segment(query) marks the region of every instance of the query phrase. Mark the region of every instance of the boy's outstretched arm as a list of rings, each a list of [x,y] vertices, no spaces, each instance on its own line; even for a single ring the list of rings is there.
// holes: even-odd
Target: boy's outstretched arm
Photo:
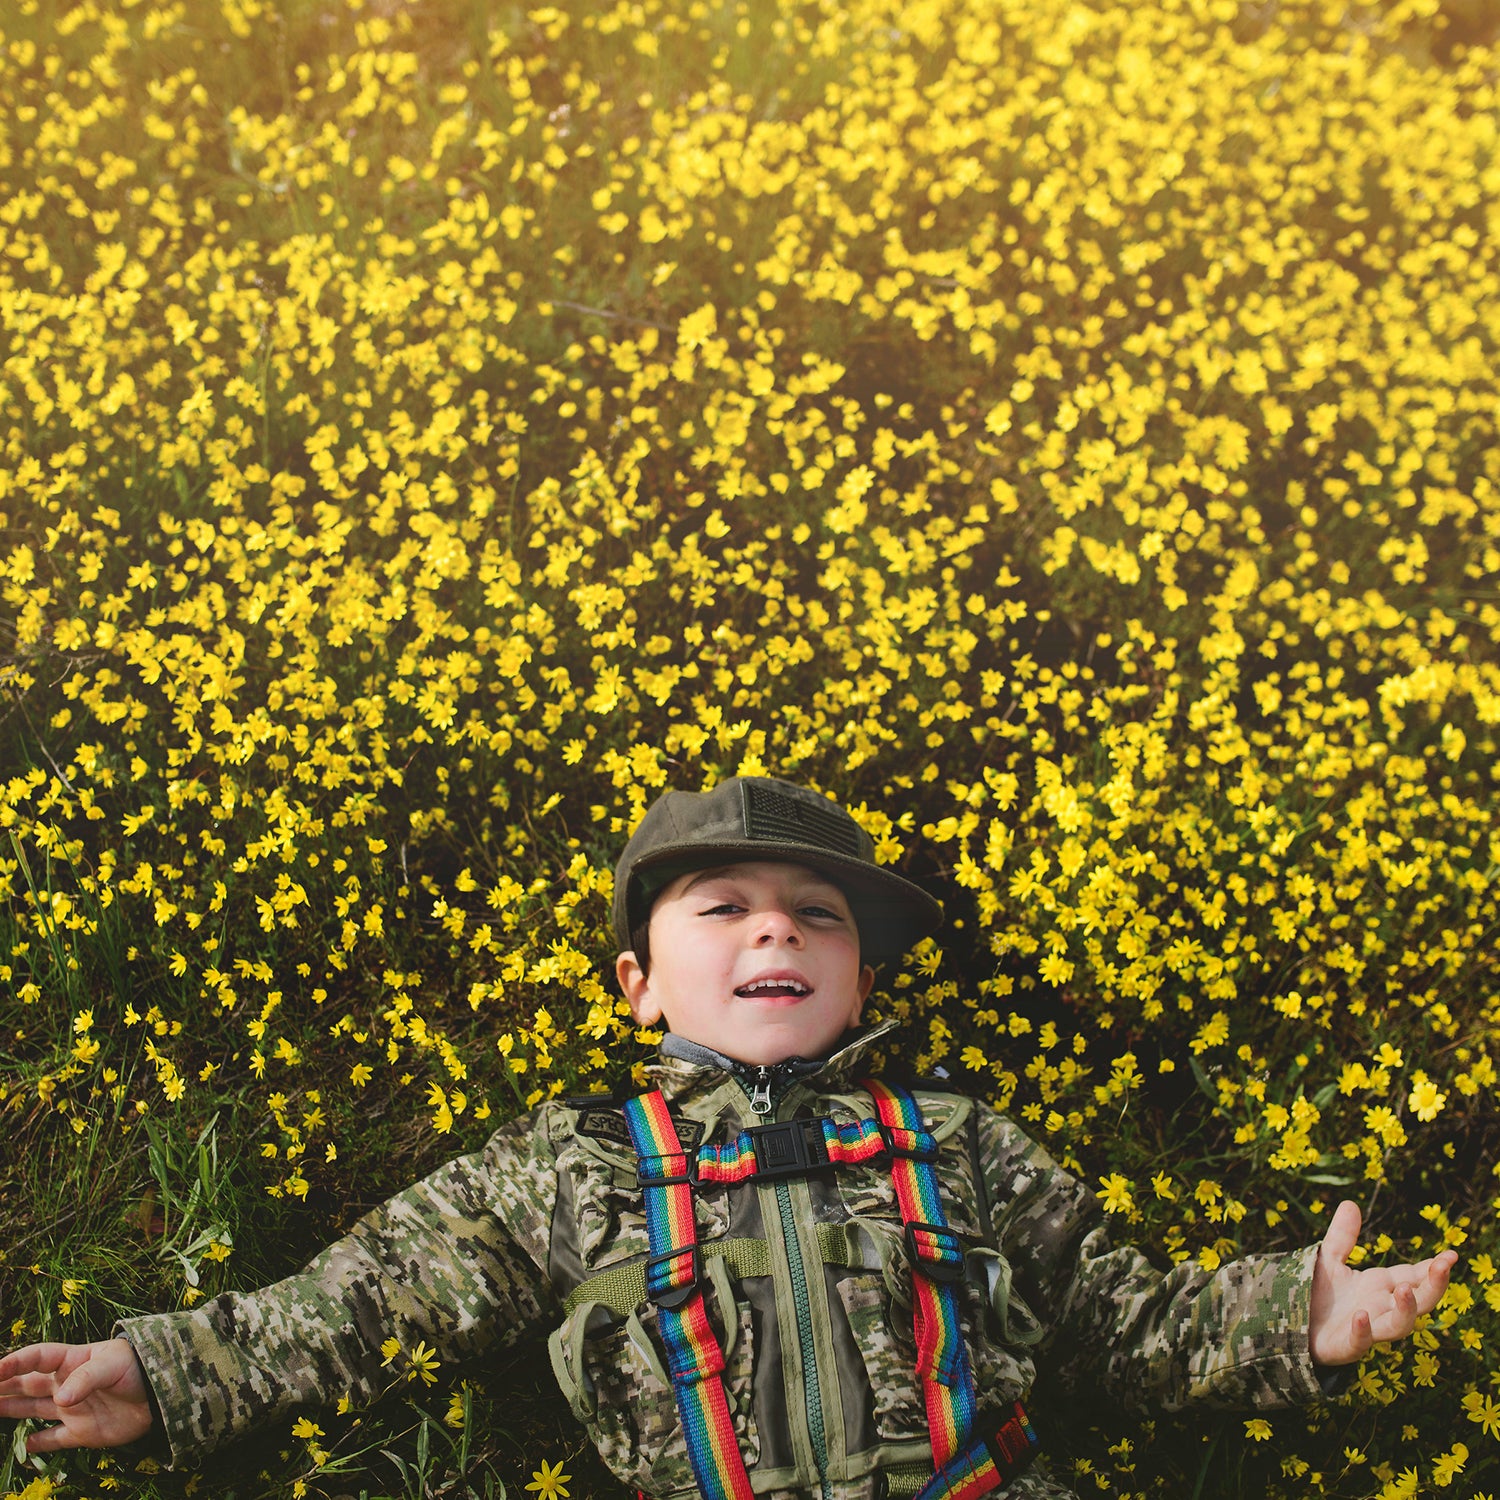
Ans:
[[[298,1273],[255,1291],[227,1291],[180,1312],[125,1318],[116,1329],[133,1345],[154,1398],[173,1467],[306,1405],[331,1404],[342,1397],[368,1402],[414,1372],[409,1360],[420,1345],[445,1363],[470,1358],[541,1319],[551,1296],[545,1279],[549,1228],[558,1192],[554,1151],[544,1123],[530,1115],[505,1125],[482,1149],[446,1165],[370,1212]]]
[[[551,1142],[541,1121],[528,1115],[499,1130],[482,1150],[449,1163],[371,1212],[301,1271],[259,1291],[228,1291],[186,1310],[121,1320],[117,1338],[86,1345],[41,1344],[17,1351],[0,1362],[0,1420],[38,1419],[55,1424],[28,1437],[31,1452],[123,1443],[156,1431],[176,1465],[301,1405],[329,1404],[343,1396],[369,1401],[415,1371],[409,1359],[420,1345],[446,1362],[470,1357],[540,1319],[551,1298],[544,1270],[558,1186]],[[403,1358],[386,1353],[393,1338]]]
[[[1002,1116],[981,1115],[981,1140],[991,1202],[1014,1205],[999,1220],[1001,1246],[1015,1272],[1015,1285],[1030,1307],[1051,1315],[1036,1357],[1065,1394],[1103,1391],[1131,1409],[1177,1411],[1189,1405],[1271,1408],[1311,1402],[1332,1394],[1341,1381],[1326,1367],[1356,1362],[1374,1342],[1406,1337],[1443,1294],[1456,1256],[1446,1251],[1418,1265],[1358,1270],[1344,1264],[1358,1237],[1361,1217],[1354,1203],[1340,1206],[1324,1240],[1293,1251],[1243,1255],[1208,1269],[1194,1257],[1162,1271],[1131,1243],[1114,1244],[1098,1192],[1092,1191]]]
[[[54,1424],[28,1435],[27,1451],[33,1454],[75,1447],[110,1447],[132,1442],[150,1431],[153,1420],[146,1384],[134,1350],[127,1340],[118,1338],[85,1344],[46,1343],[28,1346],[0,1359],[0,1418],[12,1420],[34,1419]]]
[[[1419,1263],[1357,1270],[1345,1264],[1359,1237],[1362,1219],[1358,1205],[1348,1199],[1339,1205],[1319,1248],[1313,1274],[1308,1340],[1314,1363],[1329,1366],[1360,1361],[1375,1343],[1401,1339],[1410,1335],[1418,1318],[1433,1309],[1445,1290],[1458,1253],[1449,1249]]]

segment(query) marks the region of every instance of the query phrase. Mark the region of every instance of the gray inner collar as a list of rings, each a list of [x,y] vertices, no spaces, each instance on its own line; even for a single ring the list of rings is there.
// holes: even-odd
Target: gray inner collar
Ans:
[[[660,1055],[681,1060],[693,1065],[713,1067],[737,1075],[764,1071],[758,1065],[748,1064],[689,1039],[667,1032],[660,1043]],[[838,1042],[827,1057],[817,1058],[790,1057],[771,1067],[784,1077],[798,1077],[816,1073],[845,1051],[875,1034],[891,1029],[891,1022],[871,1030],[847,1033]]]
[[[741,1062],[704,1045],[669,1032],[664,1035],[660,1047],[662,1055],[682,1060],[695,1065],[715,1067],[731,1073],[753,1070],[756,1066]],[[806,1059],[794,1056],[774,1066],[779,1069],[798,1075],[813,1072],[824,1066],[826,1059]]]

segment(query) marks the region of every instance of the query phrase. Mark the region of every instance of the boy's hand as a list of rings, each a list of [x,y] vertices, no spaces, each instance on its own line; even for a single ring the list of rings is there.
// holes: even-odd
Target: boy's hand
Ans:
[[[0,1359],[0,1418],[39,1420],[56,1424],[31,1433],[27,1439],[27,1452],[33,1454],[75,1447],[106,1447],[124,1444],[146,1435],[153,1423],[145,1379],[132,1345],[122,1338],[79,1345],[51,1343],[28,1346]]]
[[[1419,1263],[1355,1271],[1345,1263],[1359,1236],[1362,1218],[1358,1205],[1348,1199],[1339,1205],[1321,1244],[1314,1269],[1309,1334],[1312,1359],[1319,1365],[1339,1365],[1357,1362],[1377,1343],[1408,1337],[1419,1316],[1430,1311],[1442,1296],[1458,1256],[1450,1249]]]

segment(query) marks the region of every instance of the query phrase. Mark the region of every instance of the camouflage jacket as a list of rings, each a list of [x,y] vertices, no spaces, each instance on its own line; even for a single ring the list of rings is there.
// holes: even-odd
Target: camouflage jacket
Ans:
[[[304,1405],[370,1398],[391,1383],[380,1345],[394,1336],[407,1351],[423,1340],[446,1361],[480,1356],[521,1328],[550,1323],[552,1364],[564,1395],[621,1481],[664,1500],[696,1493],[640,1267],[648,1242],[633,1157],[619,1110],[554,1101],[498,1130],[482,1150],[450,1163],[372,1212],[299,1274],[257,1292],[224,1294],[188,1311],[125,1320],[118,1328],[141,1356],[175,1463]],[[1189,1262],[1162,1273],[1131,1247],[1113,1245],[1095,1194],[999,1113],[956,1094],[916,1091],[937,1141],[948,1222],[972,1241],[962,1311],[982,1417],[1028,1395],[1040,1365],[1063,1393],[1106,1391],[1128,1407],[1272,1406],[1316,1400],[1323,1391],[1307,1350],[1313,1250],[1242,1258],[1209,1273]],[[694,1192],[709,1308],[726,1354],[726,1385],[742,1452],[758,1495],[855,1500],[912,1493],[932,1464],[911,1328],[910,1279],[888,1167],[878,1162],[804,1177]],[[652,1069],[684,1137],[723,1142],[754,1123],[747,1085],[688,1043]],[[861,1055],[884,1028],[860,1038],[782,1092],[771,1118],[873,1116],[871,1099],[854,1084]],[[1041,1461],[1008,1491],[1033,1498],[1070,1495]],[[1044,1443],[1052,1413],[1032,1411]]]

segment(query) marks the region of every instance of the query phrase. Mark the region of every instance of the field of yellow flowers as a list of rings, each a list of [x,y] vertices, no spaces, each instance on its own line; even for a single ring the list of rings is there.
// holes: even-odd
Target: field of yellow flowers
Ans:
[[[1454,1287],[1412,1342],[1369,1358],[1346,1396],[1314,1411],[1048,1424],[1054,1464],[1086,1495],[1415,1497],[1500,1494],[1500,1072],[1500,444],[1500,61],[1491,6],[1432,0],[609,0],[7,0],[0,27],[0,1344],[102,1335],[121,1311],[171,1307],[287,1272],[372,1203],[544,1096],[619,1082],[646,1053],[609,981],[611,868],[625,833],[658,790],[758,770],[811,782],[855,806],[886,858],[947,900],[945,934],[882,978],[877,1009],[906,1018],[922,1063],[997,1101],[1095,1185],[1119,1232],[1169,1261],[1308,1243],[1344,1195],[1365,1205],[1368,1262],[1459,1248]],[[481,1371],[433,1370],[420,1350],[371,1413],[314,1413],[205,1483],[201,1494],[506,1494],[611,1490],[532,1379],[536,1351]],[[186,1497],[201,1482],[124,1453],[0,1468],[0,1493]]]

